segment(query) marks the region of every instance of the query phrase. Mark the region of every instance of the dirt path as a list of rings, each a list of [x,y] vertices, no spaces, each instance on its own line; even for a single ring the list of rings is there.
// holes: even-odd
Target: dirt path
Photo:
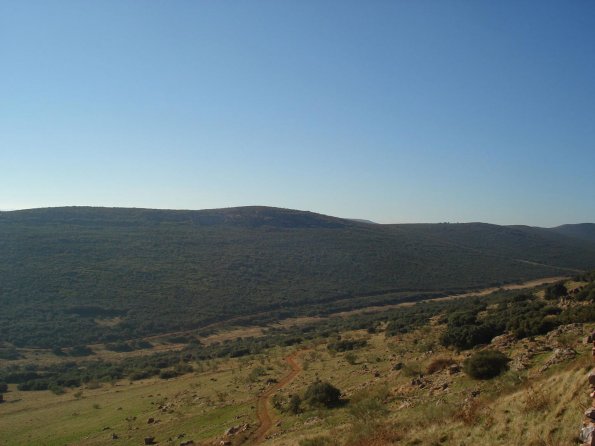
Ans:
[[[301,366],[297,363],[296,358],[299,352],[297,352],[285,358],[285,362],[290,366],[291,370],[275,384],[271,386],[257,397],[256,410],[260,425],[256,431],[251,436],[248,440],[248,444],[257,444],[263,442],[265,439],[266,435],[273,425],[273,420],[270,408],[270,398],[275,392],[287,386],[302,370]]]

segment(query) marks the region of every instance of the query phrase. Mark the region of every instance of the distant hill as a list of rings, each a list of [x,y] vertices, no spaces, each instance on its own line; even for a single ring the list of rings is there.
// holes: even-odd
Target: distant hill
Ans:
[[[0,339],[22,346],[49,346],[111,341],[201,327],[214,322],[243,317],[257,319],[313,314],[472,289],[547,276],[566,274],[595,267],[595,243],[543,228],[498,226],[480,223],[462,224],[416,224],[388,225],[364,223],[300,211],[262,207],[248,207],[198,211],[73,207],[0,212]]]
[[[375,222],[370,220],[364,219],[348,219],[355,222],[371,224],[378,224]]]
[[[551,231],[567,236],[591,241],[595,242],[595,223],[583,223],[581,224],[569,224],[556,227],[551,229]]]

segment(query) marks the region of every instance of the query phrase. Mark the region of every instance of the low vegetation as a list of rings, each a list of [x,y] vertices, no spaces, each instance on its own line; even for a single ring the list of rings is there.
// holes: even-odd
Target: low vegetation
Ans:
[[[490,379],[500,375],[506,370],[509,359],[504,354],[499,351],[491,350],[484,350],[475,353],[464,362],[464,371],[471,377],[477,379]]]
[[[540,277],[559,275],[595,265],[595,244],[551,230],[478,224],[401,225],[373,225],[297,211],[256,207],[206,211],[169,211],[138,209],[62,208],[0,212],[0,305],[0,338],[18,348],[66,348],[99,343],[108,344],[117,351],[140,348],[128,342],[149,336],[205,328],[221,322],[264,324],[293,316],[321,315],[374,305],[407,302]],[[391,330],[396,334],[402,327],[393,324]]]
[[[270,446],[286,444],[328,444],[354,446],[404,444],[452,444],[469,446],[481,441],[500,446],[514,444],[521,436],[529,442],[548,441],[552,444],[571,444],[582,410],[575,396],[584,386],[584,375],[590,360],[590,348],[579,343],[584,334],[595,326],[590,297],[594,275],[580,275],[563,283],[568,293],[555,299],[545,299],[546,287],[523,292],[501,291],[487,296],[425,302],[380,312],[331,318],[288,326],[265,326],[261,336],[244,336],[211,343],[197,335],[172,335],[160,340],[126,342],[144,348],[120,351],[92,346],[93,355],[73,357],[71,348],[63,348],[60,357],[46,351],[48,362],[36,361],[33,352],[11,346],[20,358],[2,361],[0,371],[0,391],[6,403],[0,404],[0,428],[8,445],[43,444],[49,437],[54,444],[113,445],[112,433],[124,444],[142,444],[143,438],[152,436],[164,444],[191,440],[200,445],[229,440],[238,443],[258,425],[255,400],[268,389],[272,389],[270,414],[274,421],[265,443]],[[446,342],[459,332],[468,333],[481,326],[493,327],[492,337],[464,345]],[[288,356],[301,365],[295,380],[283,384]],[[30,419],[45,419],[43,432],[31,432]]]

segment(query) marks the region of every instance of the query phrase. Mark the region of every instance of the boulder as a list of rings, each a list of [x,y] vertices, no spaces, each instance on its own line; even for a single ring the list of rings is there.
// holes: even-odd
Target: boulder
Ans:
[[[145,437],[144,440],[144,444],[147,445],[152,445],[156,444],[155,439],[155,437]]]
[[[583,445],[589,445],[587,446],[595,445],[595,427],[591,423],[590,425],[584,426],[581,430],[580,435],[579,433],[579,438]]]
[[[226,436],[230,436],[234,435],[238,432],[240,431],[241,426],[233,426],[229,428],[224,432],[225,437]]]

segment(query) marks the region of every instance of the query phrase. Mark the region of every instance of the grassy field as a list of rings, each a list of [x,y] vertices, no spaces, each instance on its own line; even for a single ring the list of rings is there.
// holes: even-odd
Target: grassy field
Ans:
[[[546,335],[518,340],[501,337],[494,340],[491,347],[502,351],[512,359],[509,371],[492,380],[473,380],[463,372],[440,369],[440,364],[461,364],[473,352],[448,349],[440,345],[440,335],[446,328],[440,317],[433,317],[423,326],[409,333],[386,337],[384,333],[353,330],[340,333],[341,340],[367,340],[364,347],[349,352],[335,352],[327,347],[338,338],[318,339],[290,347],[275,347],[264,354],[194,363],[195,372],[167,380],[155,378],[132,382],[124,380],[113,383],[67,390],[60,396],[47,391],[20,392],[12,385],[0,407],[0,445],[76,445],[142,444],[145,437],[153,436],[159,444],[178,445],[188,439],[207,446],[228,438],[235,445],[255,443],[248,435],[257,428],[256,404],[258,396],[289,372],[285,358],[290,355],[299,363],[300,371],[290,383],[274,392],[269,404],[273,425],[263,438],[263,444],[274,446],[359,445],[503,445],[558,446],[574,444],[582,412],[588,402],[585,376],[590,367],[590,347],[581,343],[582,337],[594,328],[594,324],[562,326]],[[290,396],[304,394],[309,385],[317,380],[328,381],[341,390],[344,404],[332,409],[314,408],[302,402],[302,412],[293,414],[286,410]],[[557,349],[575,348],[576,355],[545,368]],[[250,424],[246,433],[225,437],[224,432],[231,427]]]

